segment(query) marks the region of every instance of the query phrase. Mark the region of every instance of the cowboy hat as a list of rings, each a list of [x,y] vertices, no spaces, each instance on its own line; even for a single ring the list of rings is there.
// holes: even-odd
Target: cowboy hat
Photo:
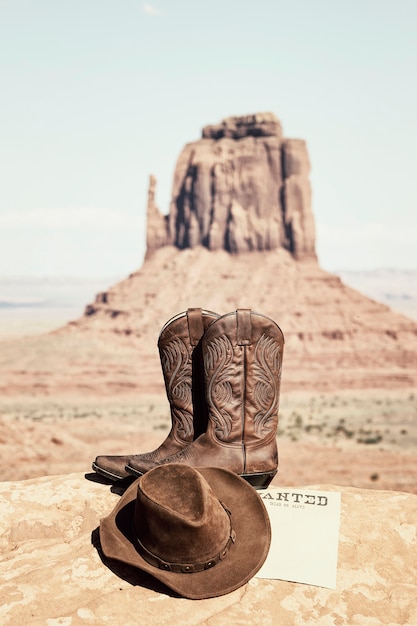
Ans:
[[[100,521],[100,542],[105,556],[133,566],[148,573],[182,596],[193,599],[216,597],[230,592],[242,586],[255,575],[265,561],[270,546],[271,532],[268,514],[257,492],[243,479],[228,470],[217,468],[193,468],[186,465],[173,463],[156,467],[142,476],[127,489],[110,515]]]

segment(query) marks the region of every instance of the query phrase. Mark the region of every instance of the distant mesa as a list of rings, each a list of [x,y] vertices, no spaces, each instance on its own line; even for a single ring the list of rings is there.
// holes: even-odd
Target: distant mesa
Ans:
[[[137,393],[151,394],[164,392],[157,347],[157,338],[163,323],[189,307],[200,307],[223,314],[241,307],[250,308],[274,319],[285,333],[283,391],[313,389],[316,393],[339,389],[415,389],[417,384],[417,323],[345,285],[338,277],[323,270],[317,260],[309,178],[310,166],[305,142],[298,139],[283,139],[280,121],[271,112],[253,115],[226,118],[220,124],[203,127],[201,139],[185,145],[176,164],[169,213],[163,216],[156,203],[156,178],[150,177],[147,216],[147,253],[142,266],[104,292],[98,293],[82,317],[51,333],[11,347],[0,355],[1,394],[22,393],[51,395],[57,392],[107,395]]]
[[[309,180],[310,166],[306,144],[304,140],[283,138],[280,122],[273,113],[258,113],[251,115],[225,118],[220,124],[204,126],[200,140],[186,144],[180,155],[175,168],[171,202],[168,215],[162,215],[155,202],[156,178],[150,177],[147,214],[147,256],[165,245],[172,245],[180,249],[203,246],[210,250],[223,250],[236,254],[257,251],[265,251],[283,248],[289,251],[295,259],[316,259],[314,218],[311,206],[311,190]]]

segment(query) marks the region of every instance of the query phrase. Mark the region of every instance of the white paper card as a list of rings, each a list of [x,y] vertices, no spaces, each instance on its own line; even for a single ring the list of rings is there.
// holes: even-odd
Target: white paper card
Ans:
[[[340,519],[341,492],[329,492],[306,489],[280,488],[271,488],[257,491],[264,503],[270,517],[272,537],[269,555],[256,577],[278,579],[325,587],[332,589],[336,588],[336,580]]]

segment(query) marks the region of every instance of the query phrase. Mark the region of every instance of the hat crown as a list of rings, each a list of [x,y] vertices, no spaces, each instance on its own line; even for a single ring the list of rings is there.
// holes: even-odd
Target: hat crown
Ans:
[[[135,532],[139,545],[144,551],[143,558],[153,558],[167,564],[183,564],[187,572],[187,565],[192,566],[206,562],[207,567],[216,557],[225,558],[232,534],[230,516],[203,476],[193,468],[182,464],[170,464],[157,467],[143,475],[139,481],[135,509]]]
[[[104,554],[107,558],[131,565],[149,574],[183,596],[194,599],[210,598],[228,593],[243,585],[255,575],[266,558],[271,540],[271,532],[268,514],[260,497],[250,484],[232,472],[218,467],[201,467],[196,469],[180,464],[167,464],[151,470],[128,487],[111,513],[100,521],[100,544]],[[198,535],[197,550],[192,547],[192,536]],[[227,541],[224,548],[220,549],[222,534]],[[204,481],[196,480],[191,474],[200,474]],[[233,512],[230,517],[222,503]],[[142,527],[141,515],[148,518]],[[158,556],[148,551],[153,547]],[[171,528],[175,529],[175,537],[171,533]],[[213,559],[211,551],[216,553]]]

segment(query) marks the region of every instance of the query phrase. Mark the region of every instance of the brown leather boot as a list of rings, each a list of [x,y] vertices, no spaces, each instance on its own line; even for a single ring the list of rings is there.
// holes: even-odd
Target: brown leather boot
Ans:
[[[228,469],[240,475],[254,486],[260,488],[266,488],[278,470],[278,456],[276,438],[278,419],[279,396],[284,340],[283,334],[277,324],[267,317],[247,309],[241,309],[223,316],[209,326],[201,341],[204,365],[206,398],[209,409],[209,420],[206,432],[189,445],[177,453],[157,462],[143,459],[129,459],[126,470],[138,477],[155,465],[173,462],[184,463],[193,467],[214,466]]]
[[[170,407],[172,427],[165,441],[154,451],[141,454],[117,456],[97,456],[91,467],[98,473],[111,480],[118,480],[131,476],[125,469],[128,458],[138,462],[154,463],[181,450],[207,429],[208,412],[205,400],[200,341],[207,327],[220,316],[215,313],[197,308],[191,308],[168,321],[161,330],[158,341],[158,345],[167,395]]]

